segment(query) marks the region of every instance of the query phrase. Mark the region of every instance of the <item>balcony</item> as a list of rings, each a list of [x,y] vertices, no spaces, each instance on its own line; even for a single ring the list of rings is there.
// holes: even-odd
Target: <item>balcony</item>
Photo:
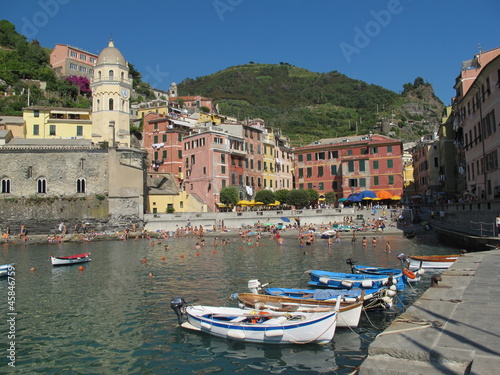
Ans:
[[[215,142],[211,142],[211,146],[210,144],[211,149],[225,152],[229,152],[230,150],[230,149],[229,145],[217,143]]]

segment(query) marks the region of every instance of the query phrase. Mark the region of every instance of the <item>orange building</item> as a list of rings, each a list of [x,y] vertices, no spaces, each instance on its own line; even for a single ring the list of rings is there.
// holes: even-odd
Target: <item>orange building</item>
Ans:
[[[50,55],[50,63],[58,75],[63,76],[77,75],[78,76],[85,76],[90,79],[94,77],[94,66],[97,60],[98,55],[83,50],[78,48],[63,44],[56,44]]]

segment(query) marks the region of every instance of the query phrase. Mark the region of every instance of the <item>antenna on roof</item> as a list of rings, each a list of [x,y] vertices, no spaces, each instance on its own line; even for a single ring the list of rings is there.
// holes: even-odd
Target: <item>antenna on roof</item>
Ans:
[[[483,50],[482,49],[481,43],[480,45],[479,42],[477,46],[479,50],[479,54],[482,54]]]

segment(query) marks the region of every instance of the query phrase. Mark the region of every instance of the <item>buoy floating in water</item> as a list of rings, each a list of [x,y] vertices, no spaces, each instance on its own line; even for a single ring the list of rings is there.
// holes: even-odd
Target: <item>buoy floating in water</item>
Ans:
[[[79,266],[79,270],[82,271],[84,270],[84,267],[83,266]]]
[[[184,258],[184,255],[180,255],[181,258]]]
[[[242,247],[239,247],[239,250],[242,250]]]
[[[147,263],[145,262],[148,260],[144,259],[142,261],[143,263]]]
[[[201,253],[196,253],[196,256],[199,256],[200,254]]]
[[[214,250],[211,252],[214,254],[217,252]]]
[[[167,258],[163,257],[161,259],[162,261],[166,259]]]
[[[36,269],[37,268],[33,267],[29,270],[31,271],[35,271]]]

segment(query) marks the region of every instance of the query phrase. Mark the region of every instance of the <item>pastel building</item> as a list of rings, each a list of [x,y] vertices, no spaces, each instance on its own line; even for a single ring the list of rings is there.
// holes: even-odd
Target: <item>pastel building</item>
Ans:
[[[148,173],[154,174],[159,173],[170,173],[182,181],[183,177],[183,137],[188,135],[193,126],[188,122],[153,112],[149,112],[144,118],[143,131],[143,147],[148,153],[149,158],[148,169]]]
[[[23,108],[23,116],[25,132],[25,138],[32,139],[85,139],[92,140],[93,125],[90,110],[75,108],[32,106]]]
[[[98,56],[87,51],[64,44],[56,44],[50,55],[50,62],[56,73],[61,76],[68,76],[72,75],[81,76],[85,76],[90,79],[94,76],[94,67]]]
[[[393,195],[402,195],[403,184],[402,167],[402,141],[384,136],[374,135],[354,136],[319,140],[310,145],[295,149],[295,187],[301,189],[313,189],[322,194],[332,191],[336,193],[337,198],[347,198],[351,194],[369,190],[374,192],[387,191]]]
[[[459,155],[457,170],[462,182],[460,188],[478,198],[488,200],[500,197],[500,177],[499,160],[500,144],[498,130],[500,107],[500,47],[477,55],[465,66],[469,66],[468,70],[463,68],[455,83],[456,94],[454,109],[456,115],[454,126],[457,133],[457,140],[456,144]]]
[[[95,144],[106,142],[113,146],[130,147],[130,109],[129,102],[132,89],[132,79],[129,75],[129,68],[127,63],[120,51],[115,47],[113,41],[110,41],[107,47],[102,50],[98,57],[94,68],[95,72],[93,79],[91,80],[92,98],[92,114],[93,128],[92,139]]]

